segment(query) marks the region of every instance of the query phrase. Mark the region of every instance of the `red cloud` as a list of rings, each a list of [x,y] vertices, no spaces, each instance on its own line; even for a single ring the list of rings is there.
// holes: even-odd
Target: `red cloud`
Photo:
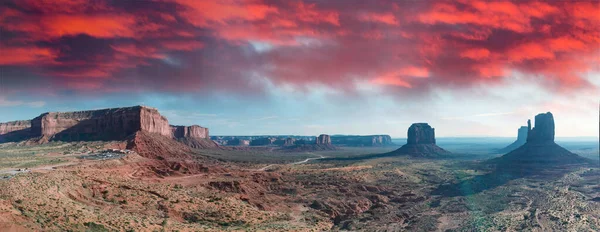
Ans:
[[[598,71],[598,54],[600,47],[600,5],[591,2],[547,1],[432,1],[362,4],[333,1],[313,2],[297,1],[245,0],[208,1],[183,0],[131,1],[27,1],[0,5],[0,30],[4,36],[1,45],[0,67],[17,66],[28,72],[34,70],[37,75],[73,89],[101,87],[123,83],[141,83],[146,89],[194,91],[204,88],[224,90],[254,83],[257,77],[279,85],[307,86],[321,84],[352,91],[356,80],[388,87],[395,92],[423,93],[432,87],[448,88],[467,87],[475,83],[497,82],[514,71],[531,78],[541,78],[548,88],[571,92],[591,86],[582,76],[587,72]]]

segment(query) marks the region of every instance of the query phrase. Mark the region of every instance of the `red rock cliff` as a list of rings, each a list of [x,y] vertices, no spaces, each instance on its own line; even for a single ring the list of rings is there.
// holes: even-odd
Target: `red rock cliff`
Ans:
[[[0,123],[0,135],[9,134],[7,133],[24,130],[28,130],[31,126],[31,121],[27,120],[21,120],[19,121],[13,121],[4,123]]]
[[[191,126],[171,126],[171,128],[174,138],[194,138],[205,139],[209,138],[209,132],[208,128],[205,128],[197,125],[193,125]]]
[[[156,109],[142,106],[95,110],[71,112],[52,112],[43,114],[35,118],[31,121],[32,127],[32,136],[43,138],[45,140],[65,140],[69,141],[76,140],[120,140],[138,131],[144,131],[170,137],[172,136],[168,121],[164,116],[160,115]]]

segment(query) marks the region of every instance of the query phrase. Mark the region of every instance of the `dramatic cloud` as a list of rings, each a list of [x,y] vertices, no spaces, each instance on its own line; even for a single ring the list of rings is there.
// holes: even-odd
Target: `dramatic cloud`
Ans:
[[[179,92],[190,93],[227,92],[239,94],[260,94],[266,90],[265,83],[301,89],[316,85],[328,86],[350,94],[358,90],[357,83],[379,86],[391,95],[426,94],[436,88],[460,89],[485,84],[496,85],[516,71],[539,81],[544,88],[566,94],[596,87],[584,77],[589,73],[598,71],[600,40],[600,4],[590,1],[375,1],[286,1],[254,0],[201,1],[191,0],[105,1],[63,0],[59,1],[17,0],[4,2],[0,6],[0,51],[0,67],[6,88],[25,76],[51,83],[44,88],[34,85],[13,87],[49,94],[61,91],[98,92]]]

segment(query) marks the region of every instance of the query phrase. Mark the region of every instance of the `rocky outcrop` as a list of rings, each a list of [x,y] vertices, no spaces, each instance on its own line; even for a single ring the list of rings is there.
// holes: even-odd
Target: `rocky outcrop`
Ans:
[[[228,140],[226,144],[226,145],[233,146],[249,146],[251,141],[242,139],[234,138],[236,139]]]
[[[294,145],[288,146],[283,146],[280,150],[279,148],[280,151],[289,152],[302,152],[319,151],[336,150],[337,148],[331,144],[331,139],[330,135],[322,134],[317,137],[313,143],[308,143],[307,141],[303,140],[298,140],[294,142]]]
[[[215,143],[209,140],[208,129],[196,125],[192,126],[170,126],[168,120],[159,113],[157,109],[143,106],[128,107],[72,112],[53,112],[45,113],[31,120],[6,123],[0,124],[0,129],[4,131],[0,135],[0,141],[7,141],[7,137],[14,140],[14,133],[18,131],[20,140],[30,140],[42,143],[50,141],[69,141],[126,140],[139,131],[162,136],[169,139],[177,139],[195,148],[216,147]]]
[[[206,128],[196,125],[191,126],[170,126],[174,139],[187,145],[193,148],[201,149],[204,148],[214,148],[219,147],[214,141],[210,140],[208,127]]]
[[[405,155],[417,157],[430,158],[441,158],[448,157],[451,153],[443,149],[436,145],[435,134],[434,129],[426,123],[413,123],[409,128],[407,133],[408,137],[407,139],[407,143],[400,148],[394,151],[389,154],[396,155]]]
[[[296,140],[293,138],[286,138],[284,143],[283,146],[291,146],[295,145]]]
[[[435,137],[435,132],[434,128],[433,128],[426,123],[414,123],[409,127],[408,131],[408,135],[407,144],[436,144]]]
[[[523,145],[527,142],[528,130],[529,130],[528,127],[524,126],[523,126],[518,129],[518,136],[516,141],[506,147],[503,148],[498,151],[504,153],[509,152]]]
[[[190,138],[205,139],[209,138],[209,132],[208,128],[205,128],[197,125],[187,126],[175,126],[171,125],[171,128],[174,138]]]
[[[144,131],[159,134],[168,137],[172,137],[172,133],[168,121],[164,116],[160,115],[156,109],[142,106],[135,106],[133,107],[117,108],[97,110],[70,112],[53,112],[45,113],[31,120],[31,128],[32,136],[41,138],[41,141],[59,140],[60,141],[80,141],[103,140],[122,140],[138,131]]]
[[[273,145],[273,144],[276,139],[272,138],[259,138],[250,141],[250,146],[266,146]]]
[[[542,113],[535,116],[535,124],[534,128],[531,128],[531,122],[532,121],[528,120],[528,130],[527,143],[553,143],[555,135],[555,128],[554,119],[552,113],[548,112],[546,113]]]
[[[13,121],[4,123],[0,123],[0,142],[6,142],[17,141],[22,140],[28,138],[31,134],[31,121],[27,120],[22,120],[18,121]]]
[[[526,143],[514,150],[500,157],[487,161],[490,163],[497,164],[500,169],[515,170],[521,173],[534,171],[538,169],[545,169],[551,167],[566,165],[589,163],[591,161],[570,152],[554,142],[555,130],[554,119],[552,114],[549,112],[538,114],[535,118],[535,127],[531,129],[531,121],[528,119],[528,133]]]
[[[371,135],[361,136],[339,135],[331,136],[331,140],[333,145],[344,146],[381,146],[394,145],[391,141],[391,137],[388,135]]]
[[[316,144],[329,145],[331,145],[331,138],[330,136],[325,134],[322,134],[318,136],[316,140]]]

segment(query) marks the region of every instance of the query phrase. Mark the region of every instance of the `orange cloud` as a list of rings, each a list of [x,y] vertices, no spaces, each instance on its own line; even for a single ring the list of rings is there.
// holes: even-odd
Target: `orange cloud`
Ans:
[[[33,65],[52,62],[57,56],[56,51],[48,48],[30,47],[10,47],[0,46],[1,55],[0,56],[0,65]]]
[[[377,13],[369,13],[367,14],[363,14],[359,19],[363,21],[377,22],[392,25],[399,25],[399,23],[396,17],[391,13],[385,13],[381,14]]]

